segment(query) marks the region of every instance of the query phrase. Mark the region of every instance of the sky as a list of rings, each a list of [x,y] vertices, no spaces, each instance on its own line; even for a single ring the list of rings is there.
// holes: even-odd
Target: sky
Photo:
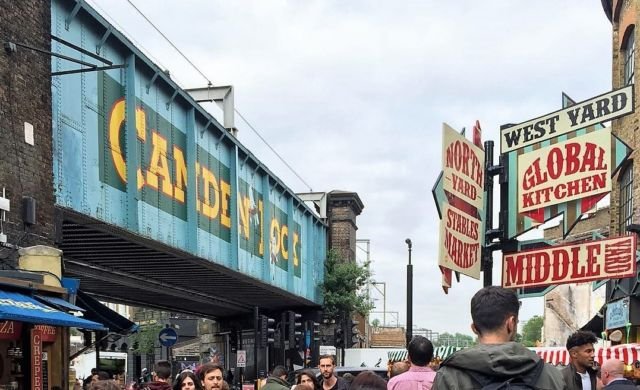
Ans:
[[[463,276],[445,296],[440,286],[440,274],[437,267],[439,218],[430,191],[441,169],[442,122],[456,129],[469,128],[479,119],[484,139],[496,142],[496,163],[499,150],[498,128],[501,124],[522,122],[560,109],[562,91],[578,102],[611,90],[611,26],[599,1],[570,0],[560,1],[408,1],[254,0],[223,1],[211,0],[164,1],[150,0],[91,0],[87,1],[115,25],[184,88],[204,87],[208,81],[179,55],[173,47],[134,10],[132,3],[216,85],[234,85],[236,108],[305,181],[299,180],[238,116],[238,139],[295,192],[343,190],[357,192],[366,207],[358,218],[358,239],[369,239],[374,280],[386,283],[386,311],[399,312],[399,324],[406,323],[406,237],[413,241],[414,287],[413,324],[438,332],[470,333],[469,301],[483,282]],[[524,299],[520,317],[523,321],[543,312],[542,298]],[[500,260],[496,257],[493,284],[500,283]],[[374,291],[377,309],[382,310],[382,296]],[[359,244],[358,258],[365,259],[364,245]],[[387,314],[387,323],[396,324],[394,314]],[[211,113],[221,118],[216,108],[210,105]]]

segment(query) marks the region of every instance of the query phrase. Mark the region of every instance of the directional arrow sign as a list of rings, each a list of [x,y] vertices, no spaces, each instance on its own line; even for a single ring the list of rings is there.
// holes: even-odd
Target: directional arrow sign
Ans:
[[[508,218],[508,237],[513,238],[563,213],[563,237],[567,236],[582,214],[589,211],[611,190],[612,178],[625,161],[632,151],[625,143],[611,133],[610,128],[606,128],[601,124],[595,124],[543,142],[503,155],[509,178],[507,184],[509,189]],[[569,97],[563,94],[563,106],[567,107],[575,104]]]
[[[480,275],[480,269],[481,249],[484,242],[483,218],[484,212],[484,151],[447,125],[443,123],[443,155],[442,159],[443,171],[436,184],[433,191],[439,213],[441,215],[439,249],[439,267],[449,269],[479,279]]]
[[[176,330],[172,328],[163,328],[159,333],[158,338],[162,346],[169,347],[177,343],[178,337]]]

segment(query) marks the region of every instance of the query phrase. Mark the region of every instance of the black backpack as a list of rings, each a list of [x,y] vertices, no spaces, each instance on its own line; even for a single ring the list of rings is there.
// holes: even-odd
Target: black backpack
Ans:
[[[489,376],[473,371],[467,371],[468,374],[477,382],[482,386],[482,390],[504,390],[529,389],[527,390],[537,389],[536,384],[541,374],[544,367],[544,362],[540,359],[537,363],[535,368],[525,375],[523,376],[507,378],[503,377],[495,377]]]

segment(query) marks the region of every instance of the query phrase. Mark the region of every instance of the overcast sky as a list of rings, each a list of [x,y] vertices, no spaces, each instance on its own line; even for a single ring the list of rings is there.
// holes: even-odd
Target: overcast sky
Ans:
[[[414,286],[414,324],[431,330],[470,333],[469,300],[482,282],[465,277],[446,294],[442,293],[437,265],[438,215],[430,192],[440,170],[442,121],[457,129],[471,127],[477,118],[482,124],[484,138],[497,141],[500,124],[521,122],[559,109],[563,90],[578,102],[611,90],[611,26],[598,0],[548,1],[283,1],[279,0],[233,1],[192,0],[182,1],[131,0],[216,85],[234,85],[236,107],[315,191],[348,190],[357,192],[366,206],[358,220],[358,238],[370,239],[375,279],[387,284],[387,310],[400,312],[400,323],[405,323],[407,236],[413,240]],[[184,87],[204,87],[207,82],[124,0],[92,0],[88,2],[117,26]],[[297,193],[310,189],[297,179],[238,117],[239,140]],[[543,312],[541,299],[524,301],[521,320]],[[500,283],[500,264],[496,264],[494,283]]]

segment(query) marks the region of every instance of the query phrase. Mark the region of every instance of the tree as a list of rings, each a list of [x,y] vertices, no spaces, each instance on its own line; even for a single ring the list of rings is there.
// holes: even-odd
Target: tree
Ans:
[[[366,285],[370,277],[370,272],[368,268],[368,264],[361,266],[354,262],[342,261],[334,251],[330,251],[325,262],[325,270],[324,281],[321,287],[324,295],[324,304],[323,308],[324,314],[328,317],[341,318],[356,312],[364,316],[373,308],[362,288]]]
[[[531,318],[527,321],[523,327],[522,332],[522,342],[525,346],[530,347],[536,346],[536,343],[541,340],[541,334],[543,323],[543,317],[536,315]]]
[[[159,332],[164,328],[161,325],[155,324],[153,325],[142,326],[138,332],[130,336],[129,337],[134,353],[141,354],[150,354],[154,352],[155,347]]]
[[[460,333],[452,334],[446,332],[439,334],[437,340],[431,340],[435,347],[444,346],[451,346],[464,347],[471,346],[476,344],[476,339],[472,336]]]
[[[376,329],[380,326],[380,322],[378,318],[374,319],[371,323],[372,327],[375,329]]]

